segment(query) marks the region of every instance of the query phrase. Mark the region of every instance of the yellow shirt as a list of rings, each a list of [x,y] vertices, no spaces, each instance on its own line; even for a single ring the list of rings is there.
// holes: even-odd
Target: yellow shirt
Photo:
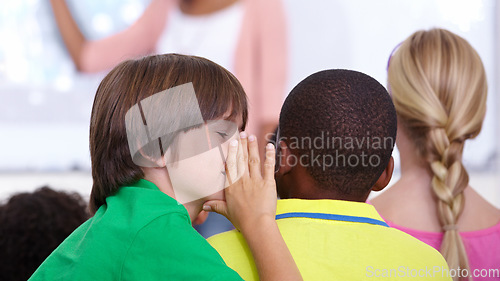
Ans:
[[[413,280],[451,280],[447,275],[448,268],[446,262],[439,252],[409,235],[396,229],[388,227],[372,205],[364,203],[335,200],[312,200],[288,199],[278,201],[277,210],[277,222],[282,235],[295,260],[304,280],[398,280],[402,279]],[[221,255],[229,267],[238,272],[244,280],[258,280],[258,276],[251,253],[242,235],[234,230],[210,237],[208,241]]]

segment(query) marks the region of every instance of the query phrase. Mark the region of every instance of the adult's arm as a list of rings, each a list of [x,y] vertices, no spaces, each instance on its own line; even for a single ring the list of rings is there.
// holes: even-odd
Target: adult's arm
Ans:
[[[276,184],[274,180],[275,150],[272,144],[266,145],[266,156],[264,164],[263,176],[262,177],[258,146],[254,136],[247,140],[246,136],[241,138],[239,149],[233,142],[230,146],[226,162],[229,179],[239,179],[225,190],[226,201],[210,201],[205,203],[204,209],[214,211],[226,216],[242,234],[246,240],[254,258],[260,280],[302,280],[301,275],[282,237],[275,220],[277,195],[276,190]]]
[[[156,43],[160,36],[165,25],[168,11],[174,1],[167,0],[153,0],[138,20],[125,30],[106,38],[95,40],[87,40],[79,28],[71,14],[65,0],[51,0],[51,4],[56,21],[58,27],[64,42],[77,69],[84,72],[95,72],[105,70],[111,68],[123,60],[145,55],[154,52]]]
[[[260,58],[259,59],[259,70],[257,73],[261,82],[261,87],[258,92],[261,118],[260,125],[258,129],[259,141],[265,138],[266,134],[274,132],[278,124],[279,114],[285,95],[288,75],[288,34],[287,21],[284,6],[282,0],[258,0],[255,5],[259,5],[259,19],[256,24],[258,24],[258,42]]]

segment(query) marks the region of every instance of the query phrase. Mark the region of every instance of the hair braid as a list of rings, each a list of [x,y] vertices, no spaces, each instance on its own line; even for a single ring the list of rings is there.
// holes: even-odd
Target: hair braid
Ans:
[[[464,208],[465,199],[463,193],[469,182],[468,174],[462,163],[462,153],[465,140],[477,136],[481,129],[486,109],[487,85],[485,71],[479,56],[466,40],[446,30],[440,29],[433,29],[428,31],[417,31],[404,41],[391,59],[388,70],[388,82],[399,119],[414,143],[420,156],[428,162],[433,175],[431,182],[432,189],[437,199],[437,215],[442,226],[444,234],[440,251],[452,269],[469,269],[469,263],[463,242],[457,228],[457,223]]]
[[[464,189],[468,186],[469,177],[467,172],[463,166],[461,160],[463,145],[462,141],[450,141],[444,129],[439,128],[430,130],[427,138],[428,142],[428,160],[434,175],[432,179],[431,184],[433,190],[438,199],[437,204],[437,212],[444,234],[441,246],[440,251],[447,261],[450,268],[464,268],[469,269],[469,262],[461,236],[459,234],[456,224],[463,210],[465,201],[463,194]]]

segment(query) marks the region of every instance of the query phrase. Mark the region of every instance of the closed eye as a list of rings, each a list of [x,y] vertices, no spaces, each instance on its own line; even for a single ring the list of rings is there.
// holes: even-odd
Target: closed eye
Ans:
[[[218,134],[223,138],[225,138],[229,135],[227,133],[223,132],[217,132],[217,134]]]

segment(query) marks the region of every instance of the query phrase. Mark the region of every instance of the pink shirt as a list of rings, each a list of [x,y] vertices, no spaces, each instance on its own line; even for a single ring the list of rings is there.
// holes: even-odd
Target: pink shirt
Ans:
[[[486,274],[487,270],[492,269],[497,271],[492,271],[489,276],[483,277],[478,276],[472,279],[475,280],[500,280],[500,223],[488,228],[476,231],[460,232],[469,260],[471,270],[470,274],[475,274],[475,269],[477,274],[481,275],[481,273]],[[439,251],[440,246],[442,242],[443,233],[431,232],[412,229],[396,225],[389,221],[385,220],[389,226],[400,230],[408,234],[433,247]]]
[[[495,225],[488,228],[475,231],[460,232],[469,260],[469,265],[471,270],[470,274],[473,276],[473,280],[500,280],[500,221]],[[397,225],[385,219],[383,220],[391,227],[404,232],[431,246],[439,251],[443,237],[443,233],[437,232],[432,232],[413,229]],[[365,203],[372,204],[368,199]],[[490,269],[489,275],[487,274]]]

